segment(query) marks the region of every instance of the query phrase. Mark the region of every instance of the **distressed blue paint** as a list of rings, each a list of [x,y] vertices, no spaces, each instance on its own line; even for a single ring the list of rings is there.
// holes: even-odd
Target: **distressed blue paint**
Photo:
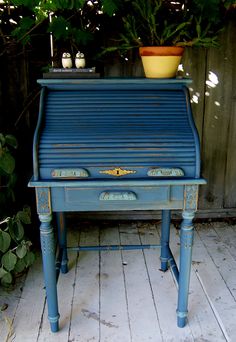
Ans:
[[[52,180],[45,180],[35,181],[32,179],[30,180],[29,185],[31,187],[71,187],[81,187],[86,188],[106,186],[106,187],[121,186],[132,186],[143,187],[141,186],[155,187],[167,185],[174,185],[178,186],[185,185],[197,185],[206,184],[206,180],[202,178],[194,179],[189,178],[187,179],[175,179],[171,178],[169,179],[145,179],[131,180],[119,179],[119,181],[115,180],[111,180],[103,179],[102,182],[97,180],[62,180],[58,181]]]
[[[39,144],[39,148],[34,148],[35,166],[37,161],[40,170],[35,170],[35,180],[39,172],[40,178],[47,179],[52,178],[52,170],[59,168],[69,169],[86,167],[91,178],[108,178],[112,176],[99,173],[100,167],[119,167],[124,166],[131,169],[139,168],[136,173],[123,176],[130,179],[145,177],[150,167],[182,168],[184,172],[183,177],[199,177],[199,162],[200,158],[196,130],[192,120],[187,89],[184,84],[190,80],[163,81],[140,79],[123,80],[85,80],[65,81],[45,80],[39,82],[48,88],[44,95],[44,111],[45,115],[40,141],[35,137],[35,145]]]
[[[65,80],[61,79],[39,79],[37,82],[43,86],[47,86],[48,89],[55,89],[57,90],[64,89],[66,83],[69,89],[77,89],[81,87],[84,89],[95,90],[98,84],[103,90],[112,89],[123,89],[125,90],[130,89],[134,90],[145,89],[153,89],[153,87],[164,89],[176,89],[176,87],[182,87],[191,84],[192,80],[187,78],[183,79],[155,79],[133,78],[111,78],[107,79],[86,79],[88,80],[80,79],[69,79]]]
[[[187,315],[189,283],[190,277],[191,264],[192,256],[193,234],[193,223],[192,223],[194,216],[194,211],[183,211],[182,215],[183,219],[181,226],[180,239],[180,255],[179,278],[179,287],[178,291],[179,293],[178,297],[177,316],[177,325],[180,327],[184,327],[186,323]]]
[[[168,263],[170,255],[169,254],[169,240],[170,230],[171,214],[170,210],[163,210],[162,213],[161,233],[161,257],[160,255],[161,263],[161,269],[162,271],[166,271],[168,268]]]
[[[185,185],[184,196],[184,209],[187,210],[191,210],[196,211],[197,207],[198,193],[198,186],[193,184],[191,185]]]
[[[36,189],[36,197],[37,209],[37,213],[41,215],[46,215],[51,214],[51,205],[50,188],[48,187],[40,187]]]
[[[28,186],[35,187],[41,223],[41,242],[50,322],[52,331],[58,331],[58,311],[56,282],[59,271],[67,272],[67,256],[66,227],[63,213],[67,211],[94,211],[129,210],[162,210],[161,269],[165,271],[170,267],[179,285],[177,320],[178,326],[183,327],[186,322],[193,232],[192,219],[197,206],[198,185],[207,183],[200,176],[200,152],[198,135],[193,120],[187,86],[191,81],[183,79],[160,80],[156,79],[135,79],[104,79],[38,80],[43,87],[40,102],[39,118],[34,138],[33,156],[34,162],[34,175]],[[181,229],[180,268],[178,268],[169,246],[170,209],[184,209]],[[71,250],[110,250],[155,248],[159,245],[117,246],[102,246],[70,247]],[[55,260],[53,232],[50,225],[51,211],[58,213],[58,225],[59,255],[55,268]],[[121,177],[111,174],[110,170],[131,171]],[[48,195],[47,200],[48,205],[42,204],[42,193],[46,187]],[[86,170],[86,177],[82,180],[83,170]]]
[[[61,252],[61,258],[60,269],[62,273],[67,273],[68,271],[68,264],[67,245],[67,231],[66,227],[65,214],[62,212],[60,212],[56,214],[57,221],[58,235],[59,249]]]
[[[59,322],[58,324],[59,318],[58,306],[57,291],[56,280],[55,255],[55,244],[53,228],[51,227],[51,223],[52,215],[38,215],[41,223],[40,228],[40,237],[42,254],[43,264],[44,278],[46,290],[47,299],[48,307],[48,317],[50,324],[52,332],[58,331],[59,327]]]
[[[43,122],[43,114],[45,95],[45,87],[43,87],[41,91],[39,107],[39,113],[38,120],[34,135],[33,146],[33,163],[34,179],[36,182],[39,178],[39,173],[38,156],[38,152],[39,138],[40,132],[42,128]]]

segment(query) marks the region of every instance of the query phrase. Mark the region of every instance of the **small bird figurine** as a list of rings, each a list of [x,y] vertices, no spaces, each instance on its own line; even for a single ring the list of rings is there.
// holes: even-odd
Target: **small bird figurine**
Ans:
[[[85,62],[85,58],[84,54],[79,51],[78,52],[76,55],[75,60],[75,64],[76,68],[84,68],[86,63]]]
[[[63,68],[72,68],[72,61],[71,54],[69,53],[64,52],[62,56],[62,64]]]

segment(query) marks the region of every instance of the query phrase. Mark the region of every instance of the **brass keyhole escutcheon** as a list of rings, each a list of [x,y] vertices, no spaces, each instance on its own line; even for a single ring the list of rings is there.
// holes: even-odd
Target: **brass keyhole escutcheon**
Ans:
[[[123,176],[129,174],[134,174],[138,171],[134,170],[126,170],[119,167],[117,168],[116,168],[108,170],[103,170],[99,171],[99,173],[104,174],[106,174],[118,177]]]

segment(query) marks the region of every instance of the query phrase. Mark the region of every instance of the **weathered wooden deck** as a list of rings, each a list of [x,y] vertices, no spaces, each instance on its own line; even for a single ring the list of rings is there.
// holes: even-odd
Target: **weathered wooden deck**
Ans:
[[[203,342],[236,341],[236,226],[230,226],[225,223],[218,222],[209,224],[197,224],[196,228],[189,300],[189,322],[183,330],[176,327],[176,306],[177,296],[176,285],[170,271],[164,273],[160,272],[159,250],[81,252],[79,256],[74,252],[70,253],[69,274],[60,276],[58,288],[60,301],[60,332],[55,334],[50,333],[45,302],[40,256],[25,278],[21,279],[13,293],[1,290],[0,303],[8,305],[7,309],[1,312],[0,329],[0,341],[26,342],[55,341],[59,342],[76,341],[84,342],[91,341],[99,342],[192,341]],[[158,243],[159,237],[159,224],[141,222],[119,223],[108,222],[104,224],[89,224],[71,229],[69,237],[70,241],[78,241],[82,244],[110,244],[123,243],[127,244]],[[179,248],[178,232],[172,225],[171,234],[171,244],[174,255],[178,258]]]

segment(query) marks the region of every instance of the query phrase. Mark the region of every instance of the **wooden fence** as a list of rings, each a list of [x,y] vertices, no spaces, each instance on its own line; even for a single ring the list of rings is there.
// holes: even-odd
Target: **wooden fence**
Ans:
[[[198,216],[205,217],[213,217],[236,216],[236,116],[236,46],[235,42],[236,30],[236,23],[231,22],[225,31],[221,34],[221,44],[219,48],[212,48],[208,49],[200,48],[187,48],[184,54],[182,75],[193,79],[193,84],[189,87],[192,100],[192,108],[201,143],[202,176],[207,179],[208,184],[200,188],[199,207],[200,211]],[[106,70],[106,74],[110,76],[128,75],[137,76],[143,76],[142,64],[138,61],[133,66],[116,64],[107,66]]]
[[[236,216],[236,161],[235,157],[236,139],[236,69],[235,65],[236,59],[236,46],[235,41],[236,27],[235,23],[231,23],[226,31],[221,38],[221,47],[218,49],[210,49],[205,51],[190,49],[185,56],[184,64],[186,72],[190,74],[194,81],[191,90],[193,101],[192,106],[196,123],[201,141],[202,155],[202,175],[208,180],[208,185],[201,188],[199,203],[199,209],[211,212],[216,216],[227,213]]]
[[[201,187],[199,202],[199,216],[206,217],[236,216],[236,160],[235,156],[236,140],[236,50],[235,38],[236,34],[236,23],[231,22],[226,31],[222,33],[221,42],[221,47],[217,49],[190,48],[186,49],[183,61],[183,76],[187,76],[193,79],[190,90],[194,115],[201,142],[202,162],[202,176],[207,179],[208,184]],[[35,72],[38,59],[29,58],[20,62],[18,60],[8,61],[8,66],[1,65],[2,70],[0,84],[0,107],[3,108],[2,104],[8,103],[7,112],[11,111],[13,116],[17,119],[29,92],[29,83],[36,85],[36,78],[40,76],[40,68]],[[105,64],[104,71],[104,76],[144,76],[140,60],[130,63]],[[36,110],[38,103],[33,108],[29,106],[30,112],[28,125],[31,136],[36,120]],[[142,217],[151,218],[157,218],[157,213],[141,213]],[[25,154],[26,159],[31,161],[31,147],[27,147]],[[140,214],[135,215],[131,217],[141,217]],[[0,123],[3,123],[3,116],[1,116]]]

